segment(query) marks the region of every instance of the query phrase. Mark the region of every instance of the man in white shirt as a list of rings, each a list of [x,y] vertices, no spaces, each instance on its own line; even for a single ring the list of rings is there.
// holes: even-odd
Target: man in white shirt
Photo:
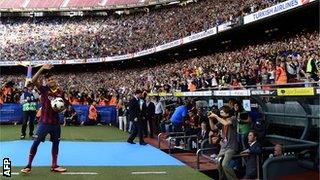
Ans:
[[[155,104],[154,102],[155,106],[155,125],[156,129],[155,130],[155,134],[159,134],[160,132],[160,123],[162,120],[165,113],[165,110],[163,105],[161,101],[160,102],[160,97],[157,96],[156,99]]]

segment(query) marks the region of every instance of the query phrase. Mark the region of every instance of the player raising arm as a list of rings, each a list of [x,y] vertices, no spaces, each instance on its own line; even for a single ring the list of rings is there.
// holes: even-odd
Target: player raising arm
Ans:
[[[57,165],[57,160],[61,130],[59,122],[59,118],[58,113],[63,109],[57,110],[58,109],[53,109],[51,105],[51,101],[57,98],[61,98],[64,99],[64,95],[63,91],[59,88],[54,76],[49,74],[45,75],[46,86],[42,86],[38,81],[39,76],[45,70],[49,70],[54,66],[50,64],[45,64],[39,69],[32,79],[32,81],[37,87],[41,94],[42,112],[39,120],[39,124],[37,129],[36,136],[30,150],[29,158],[27,166],[21,170],[21,172],[27,174],[31,172],[32,162],[36,154],[38,146],[39,146],[40,142],[44,142],[47,134],[50,134],[50,141],[52,141],[52,160],[51,171],[56,172],[64,172],[67,170]],[[68,105],[67,101],[64,102]]]

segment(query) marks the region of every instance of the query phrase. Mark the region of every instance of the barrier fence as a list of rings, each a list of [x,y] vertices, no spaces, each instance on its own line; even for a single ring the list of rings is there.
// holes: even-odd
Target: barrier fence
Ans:
[[[22,105],[14,103],[4,103],[4,104],[0,106],[0,123],[21,123],[22,121],[23,116]],[[110,124],[108,123],[115,124],[116,122],[117,117],[116,119],[117,114],[116,107],[114,106],[96,106],[97,109],[100,115],[101,121],[101,123],[106,124]],[[90,106],[82,105],[73,105],[74,108],[78,115],[78,121],[80,122],[84,122],[88,121],[89,107]],[[64,118],[64,114],[63,113],[59,113],[60,121],[62,123]]]
[[[283,85],[279,85],[274,84],[262,85],[270,87],[266,89],[258,89],[258,85],[252,86],[246,86],[242,88],[251,88],[249,89],[230,89],[230,87],[219,87],[207,89],[201,89],[200,91],[190,92],[178,92],[168,93],[164,92],[156,93],[148,93],[148,96],[159,96],[166,97],[164,96],[186,97],[190,97],[194,96],[199,97],[205,96],[206,97],[236,97],[243,96],[241,97],[258,96],[277,96],[281,97],[286,96],[294,96],[298,97],[307,96],[315,96],[320,94],[320,90],[318,82],[311,82],[307,83],[290,83]],[[293,87],[296,85],[300,85],[317,86],[315,87]],[[278,85],[279,87],[273,88]]]

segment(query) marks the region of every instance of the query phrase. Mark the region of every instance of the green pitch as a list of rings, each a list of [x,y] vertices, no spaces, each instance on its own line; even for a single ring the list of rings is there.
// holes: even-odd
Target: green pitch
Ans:
[[[68,167],[68,172],[95,172],[98,174],[90,175],[75,175],[54,173],[50,172],[49,167],[41,167],[33,168],[32,172],[28,175],[12,175],[12,179],[28,179],[33,180],[38,179],[40,180],[58,179],[76,180],[81,179],[85,180],[90,179],[98,179],[105,180],[103,179],[118,180],[135,180],[139,179],[144,180],[190,180],[204,180],[211,179],[206,176],[196,171],[189,167],[161,166],[157,167]],[[167,172],[164,174],[132,174],[132,172]],[[18,172],[21,168],[14,168],[12,172]]]
[[[180,180],[206,180],[211,178],[187,166],[153,166],[111,167],[85,167],[85,165],[82,167],[67,167],[69,172],[87,172],[92,173],[84,175],[74,174],[62,174],[50,172],[49,167],[34,167],[30,175],[13,174],[10,179],[29,179],[36,180],[65,179],[69,180],[76,179],[81,179],[85,180],[90,179],[99,179],[103,180],[107,179],[114,180],[151,180]],[[98,126],[83,126],[75,127],[71,126],[65,127],[62,126],[62,140],[87,141],[122,142],[126,140],[129,135],[125,132],[121,131],[114,127]],[[0,141],[18,140],[20,136],[21,125],[0,125]],[[161,174],[134,174],[134,172],[161,172]],[[21,167],[13,167],[12,172],[14,173],[20,171]],[[0,175],[0,179],[4,179],[6,178]],[[52,158],[49,154],[47,158]]]

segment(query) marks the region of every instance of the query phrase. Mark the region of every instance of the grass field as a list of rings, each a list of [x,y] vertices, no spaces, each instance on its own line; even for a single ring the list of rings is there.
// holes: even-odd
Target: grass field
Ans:
[[[101,166],[103,167],[86,167],[85,165],[82,167],[67,167],[69,172],[90,172],[96,174],[88,175],[75,175],[54,173],[50,172],[49,167],[34,167],[30,175],[24,175],[20,174],[16,175],[12,175],[11,179],[30,179],[34,180],[64,179],[101,179],[128,180],[132,179],[153,180],[168,180],[175,179],[202,180],[210,179],[209,177],[187,166],[143,166],[121,167]],[[75,141],[92,141],[115,142],[123,142],[127,139],[128,135],[126,132],[121,131],[114,127],[97,126],[62,127],[62,140]],[[20,133],[21,125],[0,125],[0,141],[5,141],[18,140],[20,137]],[[160,172],[163,174],[132,174],[132,172]],[[13,167],[12,172],[19,172],[22,167]],[[0,175],[0,179],[4,179],[4,177]],[[0,150],[5,147],[0,146]],[[47,158],[51,158],[50,154]]]
[[[38,167],[34,168],[31,174],[27,175],[12,175],[12,179],[43,179],[47,180],[52,179],[81,179],[85,180],[90,179],[101,179],[120,180],[124,179],[125,180],[134,180],[138,179],[147,180],[174,180],[200,180],[204,179],[205,180],[210,178],[198,172],[187,166],[183,167],[162,166],[156,167],[68,167],[68,172],[94,172],[99,173],[94,175],[74,175],[54,173],[50,172],[49,167]],[[166,174],[132,174],[132,172],[166,172]],[[13,168],[13,172],[19,172],[20,168]]]

